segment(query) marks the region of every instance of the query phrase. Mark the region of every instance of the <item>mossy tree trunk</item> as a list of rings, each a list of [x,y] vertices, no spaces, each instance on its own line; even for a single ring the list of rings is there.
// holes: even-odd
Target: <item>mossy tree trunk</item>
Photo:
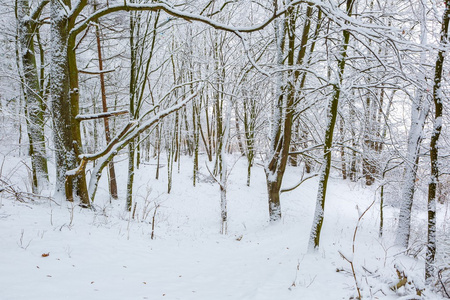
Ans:
[[[325,201],[327,189],[328,180],[331,168],[331,154],[334,129],[338,112],[338,106],[346,61],[348,44],[350,37],[350,32],[344,29],[343,34],[343,40],[337,63],[338,67],[338,76],[337,81],[333,86],[332,98],[329,103],[327,111],[327,122],[324,141],[323,159],[316,202],[316,208],[308,247],[311,252],[319,247],[320,237],[322,227],[324,218]],[[354,3],[354,0],[346,0],[347,10],[347,15],[351,16]]]
[[[292,128],[298,96],[298,92],[296,88],[296,84],[300,76],[303,74],[299,89],[301,91],[304,85],[305,74],[297,70],[292,70],[294,65],[302,66],[305,62],[309,37],[313,7],[308,5],[306,9],[306,15],[299,47],[296,47],[296,22],[300,11],[298,7],[290,7],[287,11],[285,16],[284,23],[275,22],[278,64],[280,66],[284,65],[285,47],[286,35],[287,37],[287,65],[289,69],[286,74],[287,81],[284,85],[282,75],[278,79],[277,98],[278,98],[273,119],[273,129],[271,137],[270,156],[269,160],[265,168],[269,207],[270,221],[278,221],[281,217],[280,191],[284,174],[286,169],[289,154],[292,135]],[[297,57],[295,60],[295,50],[299,48]]]
[[[52,102],[53,120],[53,132],[55,149],[56,177],[56,193],[61,194],[64,190],[67,201],[73,201],[73,193],[75,193],[83,204],[89,206],[89,198],[87,192],[86,183],[84,174],[80,174],[74,182],[71,178],[66,178],[66,172],[76,167],[78,161],[77,154],[82,145],[81,142],[80,123],[74,118],[78,113],[79,90],[78,87],[78,72],[76,64],[75,49],[75,37],[69,34],[75,23],[75,19],[82,8],[86,5],[85,0],[78,3],[77,9],[69,16],[66,8],[71,6],[70,0],[50,0],[52,56],[50,79],[51,83],[50,90]]]
[[[433,91],[433,100],[435,111],[433,127],[430,144],[430,158],[431,176],[428,188],[428,225],[427,244],[426,255],[425,278],[428,283],[431,283],[434,273],[434,263],[436,252],[436,202],[437,186],[439,178],[438,143],[442,128],[443,108],[443,102],[442,79],[444,63],[446,52],[446,47],[448,50],[449,37],[448,33],[450,16],[450,0],[445,0],[445,9],[443,15],[441,34],[440,46],[435,66],[435,73]]]

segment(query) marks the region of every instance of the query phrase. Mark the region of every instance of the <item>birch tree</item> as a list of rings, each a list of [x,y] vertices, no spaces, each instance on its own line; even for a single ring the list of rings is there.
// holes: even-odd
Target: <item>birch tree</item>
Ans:
[[[418,10],[420,14],[418,17],[420,25],[420,43],[423,48],[420,55],[419,64],[417,72],[418,76],[417,85],[411,105],[411,122],[407,142],[407,150],[405,159],[404,180],[401,195],[401,205],[400,209],[398,227],[396,235],[396,244],[404,247],[408,247],[410,232],[411,212],[414,196],[417,173],[419,162],[419,154],[421,142],[423,138],[425,122],[429,111],[429,105],[427,97],[427,84],[425,76],[428,73],[426,69],[427,57],[426,49],[427,41],[427,20],[426,13],[427,7],[425,2],[421,1],[418,4]]]

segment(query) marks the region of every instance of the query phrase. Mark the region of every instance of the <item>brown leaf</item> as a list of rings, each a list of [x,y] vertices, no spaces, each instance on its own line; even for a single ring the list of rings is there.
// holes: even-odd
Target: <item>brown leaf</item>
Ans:
[[[48,253],[44,253],[40,256],[44,257],[48,257],[49,255],[49,251]]]

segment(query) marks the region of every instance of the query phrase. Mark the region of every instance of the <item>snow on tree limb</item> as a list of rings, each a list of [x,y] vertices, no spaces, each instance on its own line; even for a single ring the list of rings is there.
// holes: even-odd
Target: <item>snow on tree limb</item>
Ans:
[[[69,177],[76,176],[85,170],[88,161],[99,159],[99,161],[93,171],[89,184],[89,188],[88,188],[91,200],[93,201],[101,174],[103,169],[113,158],[117,153],[131,142],[135,138],[144,131],[149,128],[168,115],[179,110],[183,107],[195,97],[197,96],[201,88],[200,86],[195,92],[179,103],[168,108],[160,112],[153,117],[145,121],[141,118],[136,121],[128,123],[122,131],[108,144],[104,150],[93,154],[84,154],[79,157],[81,161],[79,166],[75,169],[70,170],[66,172],[66,176]]]
[[[37,20],[37,19],[40,15],[45,6],[51,1],[49,0],[42,0],[38,5],[30,14],[30,18],[33,20]]]
[[[122,109],[124,110],[111,111],[94,114],[90,114],[78,115],[74,118],[79,121],[83,121],[95,119],[105,118],[109,117],[116,116],[129,113],[130,112],[126,109]]]
[[[99,10],[75,26],[71,32],[71,36],[75,36],[85,29],[90,22],[95,22],[101,17],[114,12],[123,11],[156,11],[161,10],[172,16],[190,21],[197,21],[208,25],[214,28],[234,33],[239,32],[252,32],[260,30],[264,28],[272,22],[276,18],[280,16],[286,12],[287,8],[278,11],[274,11],[273,15],[269,19],[258,25],[247,27],[237,27],[226,25],[203,16],[179,10],[164,3],[142,4],[128,3],[124,3],[126,4],[110,6],[103,9]],[[302,0],[292,1],[291,5],[294,5],[306,2]]]
[[[108,69],[106,70],[98,70],[94,71],[86,70],[78,70],[79,74],[80,73],[91,75],[98,75],[103,74],[110,73],[115,71],[115,69]]]

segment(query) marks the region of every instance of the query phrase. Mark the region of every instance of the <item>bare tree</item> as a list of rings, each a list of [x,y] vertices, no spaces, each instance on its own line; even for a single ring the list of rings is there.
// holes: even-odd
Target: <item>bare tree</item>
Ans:
[[[433,124],[433,129],[430,141],[430,162],[431,176],[428,188],[428,219],[427,242],[426,256],[425,277],[427,283],[431,283],[434,273],[434,263],[436,251],[436,198],[437,186],[439,179],[439,166],[438,155],[439,149],[438,144],[442,129],[443,105],[443,100],[442,79],[445,56],[449,45],[449,32],[450,10],[450,1],[446,0],[442,20],[442,25],[440,33],[440,44],[435,65],[435,71],[433,89],[433,101],[435,110]]]
[[[270,221],[278,221],[281,217],[280,191],[283,178],[286,168],[291,147],[292,129],[293,122],[296,111],[295,108],[298,104],[299,97],[296,86],[301,74],[302,78],[299,89],[301,91],[304,84],[305,74],[299,70],[294,70],[295,66],[305,68],[304,63],[308,50],[307,46],[310,35],[311,17],[313,13],[313,7],[308,5],[306,9],[306,15],[297,56],[295,54],[297,48],[296,41],[296,22],[299,14],[299,10],[293,6],[289,6],[284,19],[275,21],[275,38],[277,50],[277,63],[279,67],[283,67],[285,60],[285,55],[287,64],[286,83],[284,80],[284,74],[280,72],[277,79],[277,89],[276,94],[277,100],[274,109],[272,129],[270,140],[270,151],[265,168],[268,196]],[[285,49],[285,43],[287,43],[287,49]],[[312,52],[313,47],[309,48]]]
[[[350,32],[346,30],[343,30],[343,38],[337,62],[338,68],[337,80],[333,87],[332,98],[329,102],[327,110],[327,123],[325,133],[322,167],[319,182],[316,205],[311,233],[310,235],[309,246],[310,251],[319,247],[321,229],[323,224],[325,203],[328,182],[331,166],[331,154],[333,139],[333,134],[338,112],[338,105],[342,86],[347,54],[347,50],[350,38]],[[354,0],[346,0],[346,14],[351,17],[354,4]]]
[[[65,182],[66,192],[66,199],[72,200],[73,182],[76,178],[76,192],[84,205],[89,206],[90,201],[85,179],[84,168],[76,168],[76,163],[84,164],[80,157],[81,141],[80,126],[77,118],[79,109],[79,83],[76,54],[77,36],[86,29],[91,22],[95,22],[100,18],[115,12],[124,11],[147,11],[154,12],[163,11],[173,17],[203,23],[216,29],[232,33],[239,37],[245,45],[242,33],[257,31],[263,29],[288,8],[276,11],[265,21],[259,25],[251,27],[234,27],[222,24],[207,17],[180,10],[164,3],[137,4],[124,1],[124,4],[108,6],[93,13],[78,23],[74,22],[87,4],[87,0],[81,0],[72,8],[69,0],[62,1],[50,1],[52,10],[52,30],[53,54],[52,73],[54,77],[52,83],[52,93],[55,111],[54,127],[64,129],[61,134],[55,136],[55,145],[64,150],[57,153],[57,163],[62,166],[58,174],[67,174],[67,179],[62,180],[61,176],[57,176],[57,187],[61,187],[61,183]],[[75,170],[68,173],[68,169]],[[70,111],[65,110],[70,106]]]
[[[95,27],[95,32],[97,48],[98,60],[98,64],[101,90],[102,110],[105,114],[108,110],[106,93],[105,80],[105,73],[104,73],[102,49],[101,38],[100,23],[99,21]],[[109,175],[109,182],[110,194],[112,198],[116,199],[118,198],[117,185],[115,170],[113,161],[111,161],[108,167]],[[109,119],[107,117],[103,118],[104,124],[106,144],[110,143],[111,139],[111,132],[109,123]],[[97,3],[94,3],[94,10],[98,9],[97,8]]]
[[[48,171],[45,145],[44,124],[44,112],[46,109],[46,97],[44,71],[43,52],[41,48],[41,66],[39,71],[36,58],[35,43],[39,36],[40,24],[40,18],[42,11],[49,2],[49,0],[42,0],[32,11],[28,0],[15,0],[17,24],[17,31],[20,48],[18,60],[20,61],[22,82],[25,99],[25,106],[27,129],[29,141],[29,155],[31,156],[32,172],[32,188],[34,193],[38,193],[48,185]]]
[[[410,232],[411,212],[414,196],[417,173],[419,162],[419,154],[425,123],[429,110],[429,105],[427,95],[426,69],[425,67],[427,55],[426,50],[427,37],[426,18],[426,3],[420,0],[418,10],[420,14],[418,17],[421,28],[420,38],[423,49],[420,55],[419,66],[417,73],[419,77],[418,80],[418,86],[416,89],[415,94],[412,100],[411,113],[411,125],[409,131],[407,143],[407,150],[405,160],[405,172],[398,226],[396,237],[396,244],[404,247],[408,247]]]

